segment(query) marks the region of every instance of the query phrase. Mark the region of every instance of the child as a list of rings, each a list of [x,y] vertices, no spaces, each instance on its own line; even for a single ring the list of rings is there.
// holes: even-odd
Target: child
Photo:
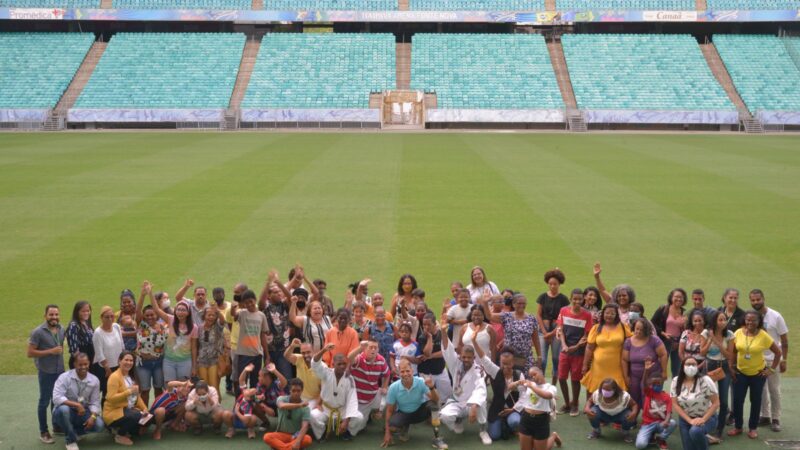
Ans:
[[[416,376],[417,372],[417,364],[420,362],[419,357],[421,350],[416,342],[411,340],[412,328],[410,324],[403,323],[399,326],[398,333],[401,338],[395,341],[390,352],[390,367],[396,378],[399,378],[399,361],[404,358],[411,363],[413,372]]]
[[[592,314],[581,307],[584,301],[582,289],[574,289],[571,293],[570,306],[566,306],[561,309],[557,321],[558,337],[561,341],[561,353],[559,354],[558,377],[565,403],[560,413],[568,413],[574,417],[579,416],[579,408],[578,404],[581,387],[580,382],[585,349],[588,335],[593,325]],[[572,396],[571,398],[567,379],[571,377]]]
[[[155,399],[150,409],[150,413],[154,416],[155,428],[153,434],[153,440],[160,440],[162,427],[167,422],[171,422],[171,428],[176,431],[185,431],[186,429],[183,419],[185,411],[185,405],[188,395],[192,388],[192,384],[190,380],[184,381],[172,381],[167,384],[168,390],[164,392]]]
[[[286,378],[278,371],[273,363],[269,363],[266,367],[262,368],[259,372],[258,384],[255,388],[256,390],[254,407],[252,413],[265,424],[269,424],[268,417],[277,417],[277,398],[284,394],[284,389],[287,384]],[[249,375],[254,369],[254,365],[248,364],[240,376],[240,386],[247,386],[246,382]]]
[[[645,395],[642,413],[642,425],[636,437],[636,448],[640,450],[646,449],[653,437],[661,450],[669,449],[666,440],[675,429],[677,425],[675,420],[671,419],[672,405],[672,400],[669,393],[663,391],[663,380],[659,371],[655,371],[651,376],[650,371],[655,364],[651,361],[646,361],[643,378],[643,391]]]
[[[256,388],[242,389],[242,394],[238,397],[233,409],[233,414],[225,417],[228,428],[225,437],[231,439],[234,435],[236,429],[247,429],[249,439],[255,439],[255,428],[259,419],[253,414],[256,404]]]

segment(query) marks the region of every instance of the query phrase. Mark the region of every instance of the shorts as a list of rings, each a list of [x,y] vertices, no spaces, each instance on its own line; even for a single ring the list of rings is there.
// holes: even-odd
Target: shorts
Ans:
[[[135,367],[136,374],[139,382],[140,389],[143,391],[148,391],[152,388],[159,389],[163,389],[164,385],[163,364],[163,358],[157,358],[159,359],[146,360],[142,359],[139,364]]]
[[[521,415],[521,419],[519,427],[519,433],[527,436],[531,436],[534,440],[547,440],[550,436],[550,415],[545,413],[544,414],[532,415],[524,411]]]
[[[558,366],[559,367],[558,374],[558,380],[567,380],[568,376],[570,377],[572,381],[580,381],[582,377],[582,367],[584,359],[584,355],[577,355],[560,352]]]

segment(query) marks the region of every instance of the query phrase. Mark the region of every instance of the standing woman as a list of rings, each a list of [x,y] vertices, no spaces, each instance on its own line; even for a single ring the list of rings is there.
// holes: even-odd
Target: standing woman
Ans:
[[[137,334],[135,318],[136,310],[136,303],[133,292],[129,289],[124,289],[120,295],[120,309],[116,312],[115,317],[116,323],[120,325],[122,333],[125,350],[133,352],[136,348],[137,342]]]
[[[367,307],[365,303],[361,301],[357,301],[352,305],[353,315],[351,327],[357,332],[358,336],[362,339],[370,325],[373,324],[371,320],[365,317]]]
[[[646,363],[650,360],[653,364],[650,369],[650,373],[660,374],[662,380],[666,379],[668,358],[666,350],[661,340],[654,336],[650,325],[647,319],[641,317],[633,323],[633,335],[625,341],[622,354],[624,376],[629,392],[640,408],[644,408],[644,395],[642,391]]]
[[[470,316],[471,321],[461,328],[460,346],[469,345],[476,347],[480,346],[484,354],[493,361],[497,361],[496,356],[496,337],[494,329],[490,326],[482,305],[477,304],[472,306],[470,312]],[[460,347],[456,352],[460,354]]]
[[[121,328],[114,320],[114,314],[113,309],[109,306],[103,306],[100,311],[101,325],[95,329],[92,339],[94,350],[94,357],[93,361],[92,372],[103,374],[99,377],[101,390],[104,400],[107,393],[107,383],[108,379],[118,366],[119,356],[124,351],[124,346]]]
[[[398,311],[397,306],[401,299],[405,305],[409,305],[413,304],[412,293],[418,286],[417,281],[413,275],[409,274],[405,274],[400,277],[398,284],[397,291],[393,296],[391,302],[391,314],[394,316],[398,315],[397,312]]]
[[[390,354],[393,350],[393,345],[395,340],[395,329],[392,323],[386,317],[386,312],[381,305],[374,308],[375,320],[367,329],[364,333],[363,339],[368,341],[371,337],[379,342],[379,354],[388,362],[390,359]]]
[[[332,324],[328,316],[324,314],[324,309],[322,305],[319,301],[312,301],[308,305],[309,316],[297,314],[297,296],[292,296],[288,319],[302,332],[300,339],[304,342],[310,343],[312,347],[312,352],[316,353],[323,348],[327,332],[332,328]]]
[[[220,358],[223,354],[225,349],[225,337],[224,333],[226,321],[225,317],[218,308],[216,302],[211,302],[209,307],[206,308],[201,312],[202,324],[198,332],[198,354],[197,358],[198,376],[205,381],[210,386],[219,392],[219,386],[220,376],[218,364]]]
[[[92,362],[94,357],[93,334],[93,328],[91,319],[92,309],[88,301],[80,300],[74,306],[71,320],[66,329],[66,337],[69,353],[69,368],[74,369],[74,355],[77,353],[83,353],[87,355]],[[98,373],[91,372],[99,378],[104,375],[102,371],[98,371]]]
[[[140,394],[145,405],[149,405],[149,398],[150,390],[154,388],[156,399],[162,392],[164,387],[163,360],[165,345],[169,334],[165,324],[159,320],[154,308],[150,305],[143,307],[144,296],[152,296],[150,283],[144,282],[136,308],[136,321],[139,326],[137,332],[136,373],[140,388]]]
[[[131,352],[123,351],[119,356],[118,367],[108,379],[108,394],[105,399],[103,410],[103,420],[115,436],[115,443],[128,446],[133,445],[131,437],[139,434],[140,426],[139,422],[143,415],[147,412],[147,408],[139,394],[139,387],[134,380],[133,375],[134,358]]]
[[[729,394],[731,383],[731,371],[728,362],[734,350],[734,333],[727,329],[727,319],[722,311],[715,311],[710,317],[708,328],[703,332],[703,336],[708,340],[709,344],[705,349],[706,367],[709,373],[719,368],[723,370],[725,376],[717,381],[717,385],[720,402],[720,406],[715,437],[721,437],[729,410]]]
[[[583,297],[584,301],[583,308],[590,312],[592,315],[594,325],[600,322],[600,312],[603,306],[603,301],[599,290],[593,286],[588,286],[583,292]]]
[[[560,341],[556,335],[557,331],[557,326],[556,322],[560,312],[563,307],[569,306],[569,299],[562,293],[560,293],[560,287],[565,283],[565,276],[561,270],[555,268],[544,273],[544,280],[549,289],[537,298],[537,318],[541,327],[540,342],[540,347],[542,351],[542,371],[546,372],[548,353],[552,351],[552,383],[555,386],[558,373],[558,363],[561,346]]]
[[[767,377],[776,372],[782,356],[781,349],[763,328],[763,315],[753,310],[745,312],[744,326],[734,333],[734,348],[728,363],[734,368],[732,375],[734,386],[733,391],[734,415],[735,423],[734,428],[728,431],[728,436],[736,436],[742,433],[744,405],[748,390],[750,390],[750,413],[748,423],[748,437],[754,439],[758,437],[757,429],[758,425],[761,405],[762,395]],[[767,367],[763,353],[766,349],[773,352],[775,356],[771,366]]]
[[[515,367],[526,372],[532,365],[541,363],[541,353],[539,341],[539,326],[535,317],[526,313],[527,298],[519,293],[514,295],[512,302],[514,312],[489,313],[491,322],[502,323],[505,335],[505,342],[507,347],[511,348],[515,356]],[[480,301],[485,311],[489,311],[488,306],[489,299],[483,297]],[[537,358],[533,359],[532,346],[536,350]]]
[[[594,393],[606,379],[611,378],[619,385],[622,390],[627,390],[627,385],[624,377],[622,353],[625,340],[631,335],[628,328],[621,322],[617,306],[613,304],[606,304],[602,310],[602,321],[598,324],[593,326],[588,336],[582,371],[583,375],[581,383],[586,388],[588,393]]]
[[[628,316],[630,305],[636,301],[636,296],[635,292],[631,286],[626,284],[617,285],[610,293],[606,288],[600,277],[601,271],[600,263],[594,264],[594,275],[597,288],[604,300],[609,303],[613,303],[617,305],[620,319],[623,323],[627,324],[629,320]]]
[[[479,299],[485,296],[489,296],[490,297],[501,293],[494,282],[489,281],[483,268],[479,266],[476,266],[471,269],[470,279],[471,277],[471,283],[465,288],[469,290],[472,305],[473,304],[477,303]]]
[[[673,408],[679,417],[679,425],[683,450],[707,450],[709,445],[707,436],[715,431],[719,404],[719,398],[716,385],[710,377],[699,374],[698,361],[691,357],[687,357],[681,364],[678,375],[674,378],[671,387],[671,396],[673,400]]]
[[[182,381],[197,374],[197,345],[198,327],[193,322],[190,305],[181,299],[174,308],[174,315],[168,314],[161,309],[158,303],[151,296],[151,304],[156,313],[167,325],[168,335],[164,355],[163,370],[165,382],[176,381]]]
[[[718,309],[723,312],[727,321],[727,329],[734,333],[744,325],[745,311],[738,306],[739,290],[734,288],[727,288],[724,292],[722,298],[722,306]]]
[[[661,306],[656,310],[651,319],[658,335],[662,340],[669,354],[670,360],[670,366],[673,377],[678,375],[680,369],[681,361],[679,353],[679,343],[681,334],[685,328],[686,320],[684,315],[686,298],[686,292],[681,288],[674,288],[668,295],[667,304]]]
[[[698,362],[699,373],[704,374],[707,372],[705,358],[710,341],[703,336],[703,332],[706,331],[706,317],[703,311],[695,311],[689,316],[687,328],[681,335],[679,347],[679,354],[681,361],[691,356]]]

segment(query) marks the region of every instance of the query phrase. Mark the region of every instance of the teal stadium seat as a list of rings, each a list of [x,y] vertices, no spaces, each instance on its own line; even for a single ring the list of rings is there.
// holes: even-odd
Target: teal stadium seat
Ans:
[[[713,41],[732,79],[737,90],[750,111],[766,110],[783,111],[800,111],[800,71],[787,50],[786,43],[800,51],[800,38],[791,38],[786,42],[776,36],[760,35],[714,35]]]
[[[563,109],[564,105],[552,67],[545,41],[541,35],[529,34],[415,34],[412,41],[411,88],[436,92],[439,109]]]
[[[0,7],[23,8],[62,8],[66,9],[77,8],[86,8],[84,9],[100,8],[100,0],[0,0]]]
[[[372,11],[383,11],[398,10],[398,0],[264,0],[264,10],[349,10]]]
[[[694,0],[556,0],[556,9],[563,10],[585,10],[589,9],[600,10],[684,10],[693,11],[697,8]]]
[[[736,110],[727,95],[712,74],[695,39],[688,35],[627,34],[623,35],[589,34],[562,35],[562,43],[572,85],[579,108],[584,109],[673,110]]]
[[[790,9],[795,10],[800,9],[800,0],[707,0],[707,6],[709,10],[783,10]]]
[[[271,33],[264,36],[247,91],[242,104],[242,108],[317,108],[328,109],[351,108],[368,108],[370,92],[396,88],[395,40],[392,34],[367,34],[327,33],[309,34],[287,33]]]
[[[228,106],[235,82],[246,38],[242,33],[118,33],[112,37],[106,50],[75,106],[77,108],[161,109],[224,108]]]
[[[53,108],[69,85],[92,44],[95,36],[91,33],[43,33],[0,33],[0,108]]]
[[[545,10],[544,0],[409,0],[409,9],[413,10],[436,11],[451,11],[455,10],[474,11],[524,11]]]
[[[218,10],[248,10],[252,9],[252,0],[113,0],[113,7],[116,9],[195,9]]]

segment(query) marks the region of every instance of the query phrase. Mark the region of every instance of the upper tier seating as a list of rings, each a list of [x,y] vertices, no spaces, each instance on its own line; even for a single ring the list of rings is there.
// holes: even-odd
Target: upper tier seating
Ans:
[[[409,0],[409,9],[414,10],[441,11],[451,11],[455,10],[474,11],[524,11],[545,10],[544,0]]]
[[[0,33],[0,108],[53,108],[69,85],[94,40],[93,33]]]
[[[800,111],[800,71],[791,58],[783,41],[779,37],[763,35],[714,35],[713,40],[737,90],[750,111],[766,110],[785,111]],[[800,51],[800,39],[793,37],[791,42]]]
[[[446,109],[552,109],[564,107],[544,38],[540,35],[526,34],[416,34],[412,41],[412,57],[411,88],[437,92],[438,107]]]
[[[392,34],[323,34],[270,33],[264,36],[242,107],[250,108],[368,108],[370,92],[396,88],[395,40]]]
[[[75,8],[100,8],[100,0],[0,0],[0,7],[25,8],[62,8],[66,9]]]
[[[264,0],[264,10],[349,10],[372,11],[381,11],[398,10],[398,0]]]
[[[709,10],[780,10],[791,9],[795,10],[800,9],[800,0],[707,0],[707,5]]]
[[[562,42],[574,92],[579,108],[598,109],[676,110],[731,110],[735,109],[723,89],[716,80],[707,64],[695,39],[688,35],[629,35],[574,34],[562,36]]]
[[[104,54],[76,104],[76,108],[224,108],[228,105],[236,79],[245,41],[243,33],[118,33],[111,40]]]
[[[219,10],[248,10],[252,9],[252,0],[113,0],[113,7],[117,9],[196,9]]]
[[[562,10],[585,10],[589,9],[600,10],[683,10],[693,11],[697,8],[694,0],[555,0],[557,9]]]

